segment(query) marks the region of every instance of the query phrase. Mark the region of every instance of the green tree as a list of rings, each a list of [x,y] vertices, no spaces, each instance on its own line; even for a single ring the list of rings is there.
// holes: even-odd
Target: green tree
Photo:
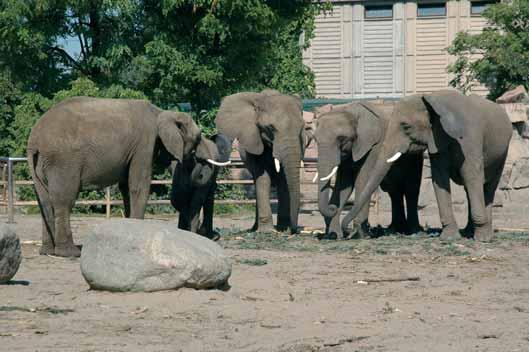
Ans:
[[[496,98],[507,90],[519,85],[529,86],[529,0],[514,0],[509,2],[495,4],[488,7],[483,14],[488,21],[489,25],[482,33],[474,35],[464,32],[459,33],[448,50],[449,53],[456,56],[456,60],[449,68],[449,72],[456,74],[451,84],[466,92],[478,81],[486,86],[490,91],[490,98]]]

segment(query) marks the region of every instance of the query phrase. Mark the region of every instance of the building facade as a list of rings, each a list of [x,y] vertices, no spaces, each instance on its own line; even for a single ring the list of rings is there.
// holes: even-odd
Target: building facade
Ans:
[[[310,48],[304,52],[304,62],[315,72],[316,88],[316,96],[323,98],[359,99],[366,98],[390,98],[419,93],[432,92],[449,86],[450,76],[447,72],[447,66],[455,59],[446,53],[446,49],[459,31],[479,32],[487,25],[486,21],[481,15],[486,6],[494,1],[451,0],[447,1],[407,1],[403,0],[393,1],[364,0],[360,1],[338,1],[334,0],[332,11],[319,15],[316,20],[315,36],[312,40]],[[478,86],[473,91],[484,96],[487,92],[484,87]]]

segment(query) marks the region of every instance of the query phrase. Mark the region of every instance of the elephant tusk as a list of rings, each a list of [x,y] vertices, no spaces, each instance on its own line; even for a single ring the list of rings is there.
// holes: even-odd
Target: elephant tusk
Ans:
[[[396,154],[391,157],[392,158],[387,159],[387,163],[391,163],[397,160],[402,154],[401,152],[397,152]]]
[[[330,174],[322,178],[320,178],[320,181],[326,181],[330,179],[335,175],[338,170],[338,166],[335,166],[332,170]]]
[[[278,172],[279,174],[280,170],[280,161],[276,158],[274,158],[274,161],[276,172]]]
[[[317,181],[318,177],[318,172],[316,172],[312,180],[312,183],[315,183]]]
[[[207,163],[208,162],[213,165],[223,167],[223,166],[227,166],[231,164],[231,160],[229,160],[226,162],[218,162],[214,160],[210,159],[207,159]]]
[[[300,162],[300,167],[303,168],[304,168],[304,163],[302,159]]]

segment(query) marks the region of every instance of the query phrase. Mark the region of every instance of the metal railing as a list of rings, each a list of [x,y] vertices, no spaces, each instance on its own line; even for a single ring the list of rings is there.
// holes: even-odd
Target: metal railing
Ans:
[[[15,180],[13,169],[14,162],[27,162],[27,158],[21,157],[0,157],[0,163],[6,164],[0,182],[0,188],[4,189],[0,194],[4,196],[0,200],[0,206],[7,206],[8,223],[13,223],[15,215],[15,207],[34,206],[38,206],[38,201],[23,201],[17,200],[16,193],[16,186],[33,186],[33,180]],[[112,199],[111,194],[110,187],[106,187],[104,199],[100,200],[77,200],[75,205],[104,205],[107,219],[111,217],[111,207],[117,205],[123,205],[123,200]],[[310,181],[316,169],[317,158],[304,158],[301,175],[301,185],[317,185]],[[254,185],[253,180],[247,179],[218,179],[217,184],[246,185]],[[227,199],[215,200],[215,204],[253,204],[255,199],[248,198],[246,199]],[[147,205],[170,205],[170,199],[149,199]],[[232,159],[232,164],[227,167],[231,169],[241,169],[245,168],[241,159]],[[170,180],[151,180],[151,185],[169,185],[173,182]],[[317,193],[315,189],[315,197],[300,200],[302,204],[311,204],[316,202]],[[277,199],[271,199],[271,203],[276,203]]]

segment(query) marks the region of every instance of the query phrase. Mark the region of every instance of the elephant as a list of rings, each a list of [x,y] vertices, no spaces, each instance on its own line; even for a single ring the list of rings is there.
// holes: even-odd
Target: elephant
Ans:
[[[342,232],[340,224],[340,215],[354,188],[356,198],[366,185],[377,156],[377,151],[388,124],[385,118],[380,119],[358,102],[334,107],[334,109],[320,115],[316,110],[316,126],[314,135],[318,148],[318,174],[314,177],[314,182],[319,179],[318,198],[319,209],[325,220],[326,229],[322,239],[335,239],[339,236],[349,237],[347,232]],[[410,234],[421,230],[417,209],[423,166],[423,153],[410,153],[405,155],[392,165],[388,173],[382,180],[381,188],[390,195],[392,208],[392,221],[389,228],[396,232]],[[355,225],[358,225],[355,237],[367,237],[369,233],[368,215],[370,203],[366,202],[355,219]],[[390,113],[393,108],[394,102],[385,102],[375,106],[379,109]],[[331,187],[331,178],[336,175],[335,185]],[[406,212],[404,205],[406,199]]]
[[[433,184],[439,210],[442,229],[440,237],[444,242],[461,238],[453,213],[450,186],[450,180],[464,186],[467,196],[469,211],[468,222],[464,232],[480,241],[489,241],[493,238],[492,219],[492,209],[495,192],[501,177],[507,154],[512,133],[511,123],[504,109],[495,103],[476,95],[466,96],[454,90],[443,90],[430,94],[409,96],[402,99],[395,106],[373,168],[370,172],[370,179],[358,198],[354,206],[342,221],[342,229],[346,229],[351,220],[359,213],[392,165],[403,153],[420,150],[427,150],[430,158]],[[362,104],[377,116],[382,117],[386,114],[372,104]]]
[[[175,160],[180,163],[190,156],[201,142],[201,131],[188,114],[163,110],[143,100],[110,99],[83,97],[68,98],[55,105],[42,116],[32,128],[27,145],[28,164],[34,184],[43,221],[42,246],[40,253],[68,257],[80,257],[80,249],[74,245],[70,224],[70,213],[80,190],[98,189],[118,183],[123,197],[126,217],[143,218],[149,194],[153,160]]]
[[[213,229],[214,196],[217,185],[216,179],[219,171],[219,167],[228,165],[231,152],[231,141],[222,134],[213,135],[212,140],[202,137],[202,143],[197,148],[194,156],[186,159],[181,163],[175,163],[174,167],[171,194],[171,203],[175,209],[179,212],[179,228],[200,234],[211,239],[216,240],[220,237]],[[200,224],[200,213],[202,209],[203,217],[202,224]],[[208,159],[213,161],[208,162]]]
[[[270,200],[271,185],[277,186],[278,202],[278,209],[277,230],[282,231],[288,230],[292,233],[298,233],[298,216],[300,205],[300,166],[306,145],[310,141],[310,137],[304,128],[305,124],[302,115],[302,102],[298,97],[285,95],[273,90],[268,89],[260,93],[248,92],[237,93],[226,97],[222,100],[215,122],[218,130],[228,136],[231,140],[237,139],[239,143],[239,152],[247,168],[252,175],[256,188],[256,218],[252,231],[269,232],[274,230]]]

